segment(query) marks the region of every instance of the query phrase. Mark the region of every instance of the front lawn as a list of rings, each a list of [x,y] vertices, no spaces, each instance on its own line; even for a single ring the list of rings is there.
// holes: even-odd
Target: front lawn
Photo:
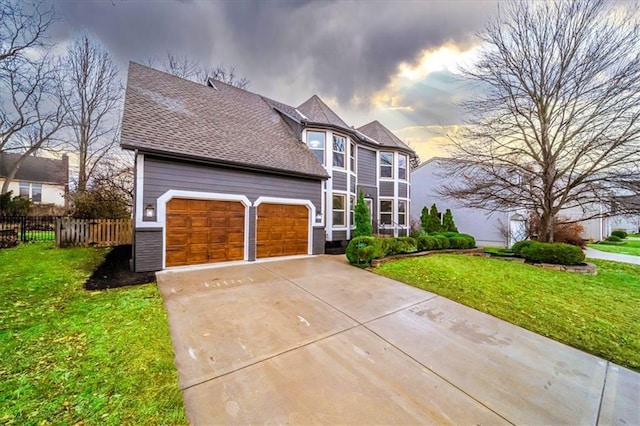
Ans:
[[[82,288],[83,283],[107,252],[103,249],[83,248],[55,249],[51,243],[34,243],[0,251],[0,387],[0,424],[74,424],[80,422],[87,424],[169,424],[186,423],[164,308],[155,284],[90,293]]]
[[[601,251],[613,253],[640,256],[640,240],[627,240],[623,243],[615,244],[597,243],[599,244],[586,244],[591,248]]]
[[[446,254],[440,254],[388,262],[375,269],[377,273],[438,294],[540,334],[640,372],[640,266],[612,262],[592,260],[598,267],[598,275],[594,276],[542,269],[529,265],[488,258]]]

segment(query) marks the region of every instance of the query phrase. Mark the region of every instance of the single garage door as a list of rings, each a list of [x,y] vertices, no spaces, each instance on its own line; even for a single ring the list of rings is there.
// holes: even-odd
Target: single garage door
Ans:
[[[166,205],[166,267],[240,260],[244,259],[245,208],[240,202],[187,199],[173,198]]]
[[[257,248],[256,257],[260,258],[291,255],[308,254],[309,211],[307,207],[302,205],[272,204],[264,203],[257,207]]]

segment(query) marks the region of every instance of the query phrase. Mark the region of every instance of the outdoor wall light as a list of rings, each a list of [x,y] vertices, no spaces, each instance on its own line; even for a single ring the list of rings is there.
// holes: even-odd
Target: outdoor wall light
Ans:
[[[145,208],[145,216],[148,218],[153,218],[155,214],[155,209],[153,205],[151,204],[147,204]]]
[[[322,214],[320,213],[319,212],[316,216],[316,223],[321,223],[322,221]]]

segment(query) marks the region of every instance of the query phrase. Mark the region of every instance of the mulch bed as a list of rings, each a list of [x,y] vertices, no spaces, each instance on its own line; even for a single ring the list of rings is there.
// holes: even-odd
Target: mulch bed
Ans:
[[[129,261],[132,257],[132,245],[121,245],[115,247],[106,255],[104,260],[97,268],[85,283],[84,288],[88,290],[100,290],[135,285],[150,283],[156,281],[155,272],[149,272],[138,273],[130,271]]]

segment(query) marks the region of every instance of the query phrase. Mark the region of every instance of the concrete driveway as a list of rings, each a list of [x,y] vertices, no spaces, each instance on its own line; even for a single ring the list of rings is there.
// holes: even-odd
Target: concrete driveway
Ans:
[[[640,375],[428,292],[346,265],[340,257],[324,256],[187,271],[166,271],[158,274],[158,284],[165,300],[187,415],[193,424],[239,423],[422,424],[640,424]]]

